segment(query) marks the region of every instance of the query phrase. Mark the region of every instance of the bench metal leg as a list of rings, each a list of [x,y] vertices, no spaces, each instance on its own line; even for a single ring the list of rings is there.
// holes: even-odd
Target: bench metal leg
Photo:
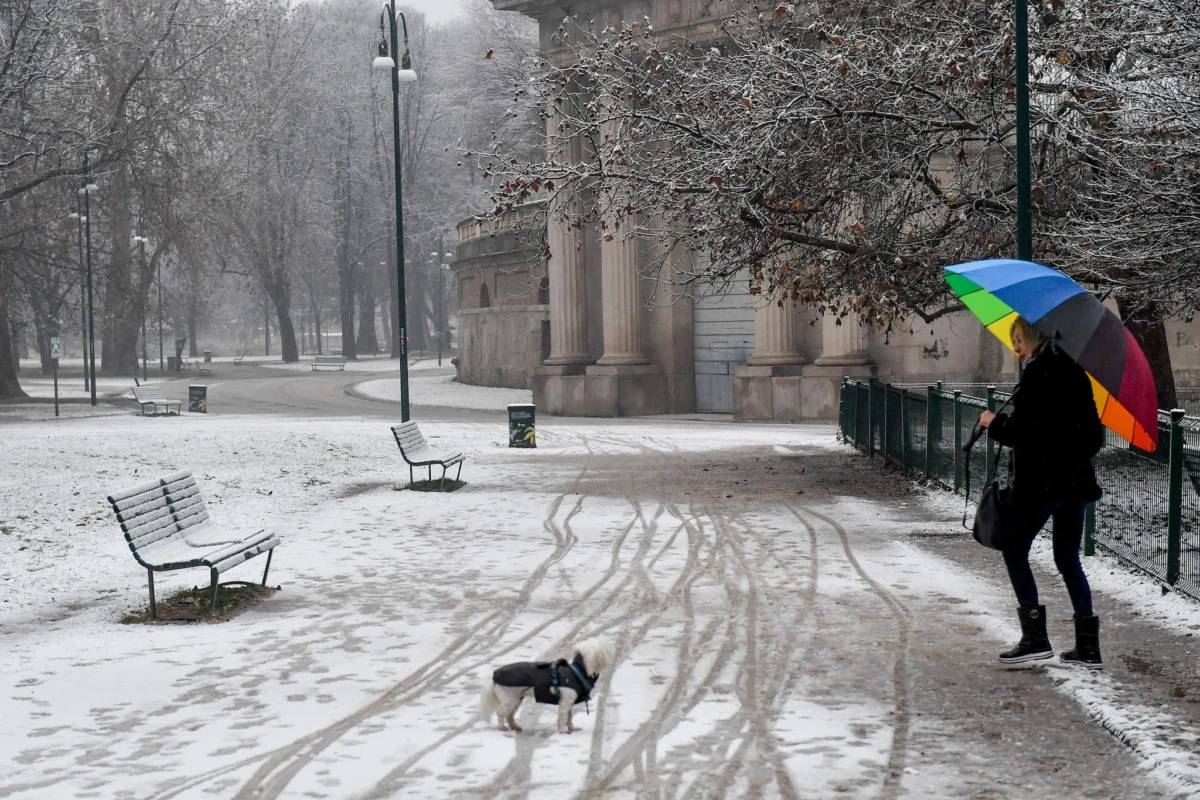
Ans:
[[[444,486],[447,470],[446,466],[443,463],[443,475],[440,483],[439,490],[444,492],[445,488]]]
[[[215,615],[217,599],[219,574],[216,570],[212,570],[211,573],[210,611],[210,615]]]
[[[458,465],[458,471],[456,477],[456,481],[459,481],[460,479],[461,474],[461,470],[463,462],[461,460]]]
[[[428,480],[431,484],[432,480],[432,467],[431,463],[428,467]]]
[[[154,586],[153,571],[148,569],[148,576],[149,592],[151,615],[152,619],[157,619],[155,596]]]
[[[267,576],[269,572],[272,556],[273,558],[273,548],[268,551],[268,557],[262,580],[262,586],[266,588],[267,582]]]
[[[414,471],[412,466],[410,464],[410,485],[415,482],[414,477]]]

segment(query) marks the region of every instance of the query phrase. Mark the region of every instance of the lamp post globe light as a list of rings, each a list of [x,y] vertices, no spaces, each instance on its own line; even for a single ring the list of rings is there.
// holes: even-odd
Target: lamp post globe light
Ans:
[[[400,157],[399,86],[400,82],[415,82],[418,77],[412,67],[408,46],[406,21],[402,12],[397,12],[393,3],[383,3],[380,19],[381,39],[378,46],[378,54],[373,63],[373,68],[390,70],[392,79],[392,89],[396,239],[397,302],[398,312],[396,330],[392,332],[396,339],[396,352],[399,358],[401,389],[401,422],[409,421],[409,395],[406,306],[404,274],[404,248],[401,162]],[[396,16],[399,16],[403,33],[403,52],[401,56],[401,62],[398,66],[391,54],[399,53],[400,41],[397,34]],[[390,29],[391,41],[390,51],[386,36],[385,18]]]

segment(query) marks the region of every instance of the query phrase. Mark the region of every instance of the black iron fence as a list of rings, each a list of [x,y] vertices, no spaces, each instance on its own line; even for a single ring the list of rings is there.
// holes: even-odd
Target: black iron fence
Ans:
[[[1153,454],[1138,450],[1110,431],[1094,465],[1105,496],[1088,510],[1085,534],[1085,555],[1092,555],[1097,546],[1180,591],[1200,600],[1200,421],[1181,412],[1159,412],[1159,449]],[[906,472],[915,473],[958,493],[966,491],[969,473],[970,500],[977,501],[984,486],[996,446],[986,435],[969,454],[961,452],[983,410],[996,410],[1010,395],[998,388],[973,385],[927,385],[867,383],[846,379],[842,384],[839,415],[841,440]],[[999,470],[1006,470],[1007,450],[1001,453]]]

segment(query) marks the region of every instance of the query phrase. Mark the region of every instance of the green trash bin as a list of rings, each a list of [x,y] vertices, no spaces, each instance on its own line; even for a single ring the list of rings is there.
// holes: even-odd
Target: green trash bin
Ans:
[[[515,448],[536,448],[535,419],[535,406],[531,403],[507,405],[509,421],[509,446]]]

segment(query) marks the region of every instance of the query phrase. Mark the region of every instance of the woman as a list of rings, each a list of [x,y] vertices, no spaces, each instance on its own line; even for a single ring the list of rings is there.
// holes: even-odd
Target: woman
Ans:
[[[1061,655],[1061,661],[1097,669],[1102,666],[1098,635],[1099,618],[1093,614],[1090,589],[1078,555],[1083,533],[1085,506],[1102,496],[1090,461],[1103,444],[1104,433],[1095,406],[1090,380],[1084,370],[1024,319],[1018,318],[1012,328],[1013,346],[1025,369],[1011,403],[1011,414],[984,412],[979,421],[996,443],[1013,448],[1013,481],[1010,495],[1011,543],[1002,555],[1018,600],[1022,638],[1016,646],[1000,654],[1000,662],[1013,663],[1050,658],[1054,655],[1046,633],[1045,606],[1039,605],[1037,588],[1028,562],[1031,544],[1047,521],[1053,519],[1053,556],[1072,600],[1077,646]]]

